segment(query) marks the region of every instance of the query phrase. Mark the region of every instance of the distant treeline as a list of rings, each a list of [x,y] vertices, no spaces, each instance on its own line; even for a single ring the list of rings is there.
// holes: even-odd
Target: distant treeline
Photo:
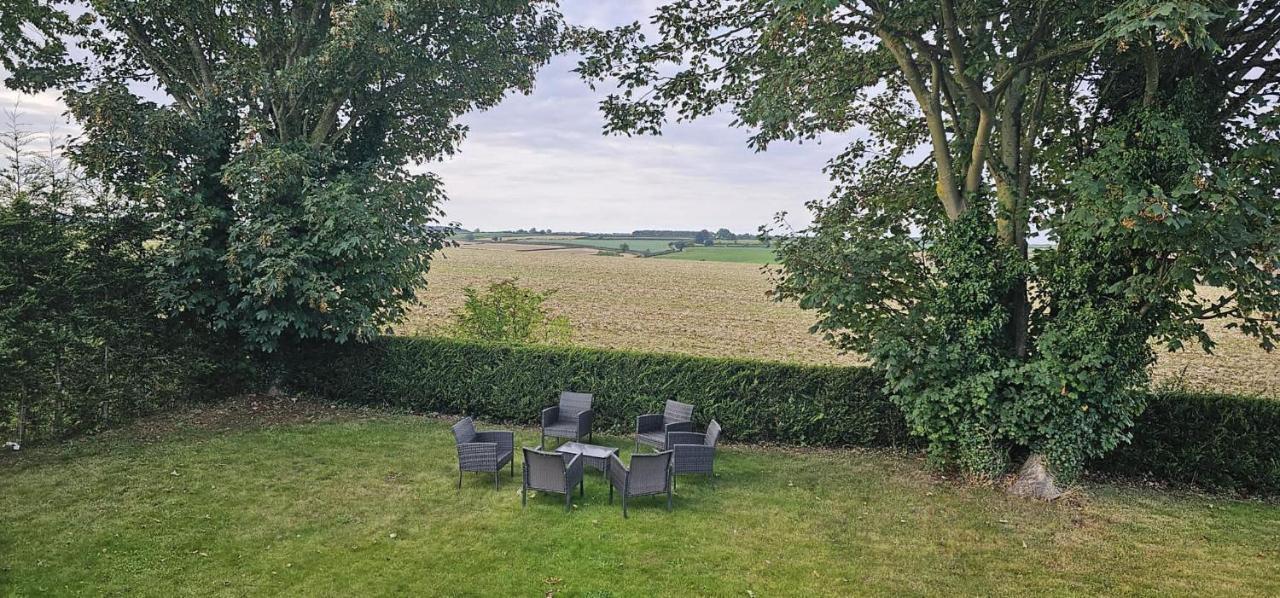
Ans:
[[[692,230],[635,230],[630,235],[634,237],[680,238],[692,238],[699,232]]]

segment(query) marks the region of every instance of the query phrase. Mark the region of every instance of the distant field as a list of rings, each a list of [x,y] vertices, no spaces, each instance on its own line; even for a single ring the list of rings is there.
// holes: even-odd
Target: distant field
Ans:
[[[553,309],[568,316],[574,325],[573,342],[585,346],[715,356],[727,356],[817,364],[850,365],[865,363],[859,355],[841,355],[815,335],[807,333],[814,316],[790,303],[778,304],[764,296],[771,284],[758,263],[705,262],[683,259],[599,257],[590,249],[537,250],[537,246],[482,243],[448,249],[433,264],[422,300],[399,330],[403,333],[433,333],[450,320],[450,310],[461,305],[464,286],[480,286],[502,278],[518,277],[524,286],[557,290],[550,303]],[[1208,330],[1220,342],[1214,356],[1197,351],[1161,352],[1155,374],[1158,384],[1180,384],[1192,390],[1214,390],[1280,397],[1280,354],[1268,354],[1241,333],[1226,329],[1224,321],[1210,321]]]
[[[560,243],[600,248],[620,249],[623,244],[627,245],[629,250],[642,252],[648,250],[654,252],[670,250],[669,244],[677,239],[598,239],[576,238],[554,241]]]
[[[655,257],[654,259],[706,261],[760,264],[775,263],[775,255],[773,250],[767,247],[757,245],[755,246],[731,246],[693,247],[687,248],[683,251]]]

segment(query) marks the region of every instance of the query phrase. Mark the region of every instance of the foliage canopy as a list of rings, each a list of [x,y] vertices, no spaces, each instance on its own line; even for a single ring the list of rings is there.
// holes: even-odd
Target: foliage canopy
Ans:
[[[589,82],[617,87],[602,103],[607,131],[657,134],[669,118],[692,120],[728,106],[757,150],[777,141],[804,141],[832,131],[863,133],[827,166],[835,187],[829,198],[810,203],[815,223],[800,232],[782,229],[778,294],[818,313],[817,331],[838,347],[871,354],[915,432],[929,440],[930,456],[984,476],[1001,472],[1012,453],[1043,453],[1063,478],[1122,442],[1144,403],[1137,389],[1146,381],[1153,339],[1175,349],[1191,339],[1212,348],[1203,320],[1228,316],[1269,350],[1277,340],[1280,309],[1280,110],[1279,5],[1262,1],[1098,0],[1065,3],[1034,0],[746,0],[727,3],[679,0],[657,9],[653,42],[639,24],[579,35],[585,55],[578,70]],[[1198,283],[1223,289],[1218,301],[1202,302],[1194,291]],[[1038,234],[1052,246],[1030,253],[1027,238]]]
[[[366,338],[400,318],[427,270],[432,253],[446,243],[448,227],[437,226],[445,193],[438,178],[409,166],[454,152],[466,130],[455,118],[468,111],[494,106],[509,91],[529,92],[536,71],[558,47],[560,20],[551,3],[534,0],[403,2],[376,0],[274,2],[161,0],[97,0],[76,24],[74,41],[89,57],[68,71],[32,62],[20,79],[29,89],[65,85],[64,97],[85,135],[71,150],[75,160],[113,192],[143,202],[158,222],[157,294],[169,314],[229,332],[257,348],[272,350],[283,340]],[[164,97],[142,97],[135,89],[156,86]]]

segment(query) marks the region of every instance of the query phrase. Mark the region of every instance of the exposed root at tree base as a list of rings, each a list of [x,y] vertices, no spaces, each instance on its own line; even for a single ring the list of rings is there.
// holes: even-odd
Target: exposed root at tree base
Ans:
[[[1008,492],[1015,496],[1047,501],[1053,501],[1061,497],[1064,493],[1056,484],[1054,477],[1042,455],[1033,453],[1029,456],[1008,488]]]

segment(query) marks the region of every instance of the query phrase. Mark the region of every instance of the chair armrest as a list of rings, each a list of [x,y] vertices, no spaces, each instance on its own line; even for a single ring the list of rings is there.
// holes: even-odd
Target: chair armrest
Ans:
[[[617,490],[621,491],[625,489],[628,471],[616,453],[612,453],[606,465],[606,474],[611,485]]]
[[[566,486],[570,488],[582,481],[584,470],[582,456],[578,454],[573,456],[567,465],[565,474],[566,480]]]
[[[514,433],[510,431],[485,431],[476,433],[476,441],[496,444],[497,452],[500,453],[507,451],[514,451]]]
[[[637,417],[636,430],[637,434],[646,432],[659,431],[662,427],[663,416],[659,414],[645,414]]]
[[[577,428],[580,436],[586,434],[591,431],[594,419],[594,410],[585,410],[577,414]]]
[[[541,415],[541,424],[543,428],[550,426],[555,424],[559,417],[559,406],[551,406],[542,410]]]
[[[495,464],[497,459],[498,445],[492,442],[468,442],[457,445],[460,464],[464,469],[473,466],[489,466]]]
[[[678,431],[668,431],[667,436],[667,447],[673,447],[679,445],[703,445],[705,442],[705,434],[696,432]]]
[[[692,432],[694,429],[694,425],[692,421],[680,421],[676,422],[668,423],[664,426],[664,431],[668,434],[672,432]]]

